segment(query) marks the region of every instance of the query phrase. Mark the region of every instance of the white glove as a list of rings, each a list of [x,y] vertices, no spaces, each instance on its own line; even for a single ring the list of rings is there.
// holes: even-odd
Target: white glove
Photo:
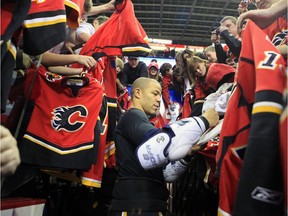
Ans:
[[[229,98],[231,94],[230,90],[229,92],[227,92],[223,94],[216,100],[215,105],[215,109],[218,113],[220,115],[224,115],[226,112],[227,107]]]
[[[189,164],[189,162],[187,162],[183,159],[180,159],[182,160],[171,162],[169,163],[163,171],[164,178],[166,182],[173,182],[177,181],[180,176],[186,171],[187,167]]]
[[[206,129],[206,127],[204,123],[200,117],[192,117],[188,118],[182,119],[170,125],[172,129],[175,134],[176,135],[172,138],[171,143],[168,149],[168,157],[170,161],[176,161],[185,157],[188,153],[190,148],[195,144],[196,144],[200,137],[204,132]]]

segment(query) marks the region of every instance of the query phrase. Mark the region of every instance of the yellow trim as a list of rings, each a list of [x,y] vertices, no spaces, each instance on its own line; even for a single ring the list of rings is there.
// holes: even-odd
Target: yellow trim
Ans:
[[[151,52],[152,49],[147,48],[139,46],[136,47],[126,47],[122,48],[122,51],[125,52],[142,51],[147,52]]]
[[[85,150],[87,150],[93,148],[93,144],[87,145],[88,146],[83,146],[70,150],[64,150],[64,151],[51,146],[30,136],[26,134],[25,133],[24,138],[25,138],[36,144],[37,144],[43,147],[59,154],[63,155],[79,152]]]
[[[224,211],[219,207],[218,206],[218,211],[217,216],[230,216],[232,215]]]
[[[89,180],[88,178],[82,178],[81,183],[84,185],[92,187],[101,188],[101,182],[93,180]]]
[[[259,107],[254,107],[252,111],[252,114],[267,112],[279,114],[279,116],[282,112],[282,109],[276,107],[268,106],[257,106]]]
[[[64,4],[72,8],[78,12],[79,15],[80,9],[79,11],[79,6],[73,2],[69,0],[65,0]]]
[[[200,103],[204,103],[206,101],[204,100],[198,100],[193,103],[195,104]]]
[[[66,21],[66,17],[62,17],[64,18],[60,18],[53,20],[48,20],[42,19],[38,21],[30,23],[24,22],[24,26],[27,28],[31,28],[44,26],[53,25],[60,23],[65,23]],[[63,16],[62,14],[61,17]]]
[[[17,54],[16,47],[11,43],[10,39],[7,43],[7,47],[8,51],[12,54],[13,58],[16,59],[16,52]]]
[[[117,103],[107,102],[108,107],[117,107]]]

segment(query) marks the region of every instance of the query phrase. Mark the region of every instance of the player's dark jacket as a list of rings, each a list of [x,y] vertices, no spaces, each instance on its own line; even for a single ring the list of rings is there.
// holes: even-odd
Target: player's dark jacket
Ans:
[[[164,183],[164,180],[162,168],[157,168],[149,170],[144,170],[139,162],[135,153],[138,146],[145,141],[149,137],[147,132],[156,128],[149,122],[147,115],[140,110],[133,108],[122,114],[115,131],[116,155],[117,156],[118,178],[113,193],[114,197],[111,208],[114,211],[129,211],[141,209],[143,211],[165,211],[167,203],[168,191]]]

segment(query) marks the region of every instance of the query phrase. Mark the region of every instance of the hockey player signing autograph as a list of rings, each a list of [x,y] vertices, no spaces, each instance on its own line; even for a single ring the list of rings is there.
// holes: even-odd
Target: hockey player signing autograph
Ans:
[[[214,126],[218,123],[219,119],[217,112],[213,109],[207,110],[202,116],[187,118],[160,129],[155,128],[149,121],[149,116],[155,114],[160,105],[162,88],[156,80],[142,77],[134,81],[131,89],[132,101],[131,108],[122,115],[117,125],[115,132],[116,153],[118,172],[118,178],[114,189],[110,212],[111,216],[129,215],[154,216],[165,215],[167,207],[168,190],[165,186],[165,182],[175,181],[185,170],[189,162],[186,158],[190,148],[196,143],[199,138],[210,126]]]

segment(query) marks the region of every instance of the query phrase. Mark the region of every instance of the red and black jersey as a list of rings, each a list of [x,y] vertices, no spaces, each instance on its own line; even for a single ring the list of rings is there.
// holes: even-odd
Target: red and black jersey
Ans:
[[[242,35],[242,50],[239,60],[237,84],[231,95],[226,112],[220,137],[220,141],[216,159],[217,163],[217,171],[220,175],[219,184],[219,204],[218,215],[240,215],[282,215],[281,202],[279,195],[282,187],[280,175],[279,152],[278,153],[279,143],[279,118],[282,111],[282,93],[286,82],[284,70],[285,61],[271,42],[266,34],[257,26],[252,21],[248,21]]]
[[[135,16],[133,4],[130,0],[124,0],[111,16],[91,37],[86,43],[81,50],[80,54],[93,56],[96,60],[97,59],[102,56],[115,56],[119,55],[134,56],[146,56],[150,53],[151,49],[148,45],[148,38],[144,30],[139,22]]]
[[[101,187],[103,172],[104,166],[104,162],[106,147],[106,140],[108,129],[108,111],[107,100],[105,96],[104,96],[102,101],[102,105],[100,111],[98,120],[97,124],[99,125],[101,129],[99,135],[99,149],[96,157],[97,159],[96,163],[92,164],[91,168],[89,170],[82,173],[81,183],[84,185],[94,187],[100,188]]]
[[[94,78],[88,74],[83,77],[67,77],[51,73],[41,66],[36,76],[31,97],[35,104],[29,125],[20,146],[21,150],[21,158],[24,163],[34,164],[44,167],[51,167],[75,169],[89,169],[91,164],[95,162],[99,143],[98,137],[95,134],[97,120],[101,106],[103,92],[101,84]]]
[[[10,1],[1,1],[1,10],[0,14],[1,18],[1,26],[0,30],[1,32],[1,36],[0,40],[2,41],[0,54],[1,52],[1,113],[4,113],[6,110],[6,106],[7,100],[11,85],[12,77],[13,70],[15,66],[16,54],[16,49],[14,45],[16,44],[18,39],[14,41],[14,44],[11,41],[14,34],[21,25],[22,25],[23,21],[27,15],[31,5],[31,0],[27,0],[19,1],[12,0]]]
[[[65,40],[66,36],[66,14],[65,9],[64,0],[56,0],[58,1],[50,0],[43,1],[32,1],[31,7],[28,15],[24,21],[23,38],[23,48],[24,52],[28,54],[33,56],[41,54],[55,46]]]
[[[108,56],[105,68],[103,72],[103,86],[105,95],[107,96],[108,112],[109,119],[108,128],[107,140],[109,141],[113,141],[113,136],[116,125],[117,105],[117,91],[116,80],[117,76],[116,69],[116,57],[112,56]]]
[[[12,37],[16,31],[22,24],[28,13],[30,9],[31,4],[31,0],[23,0],[21,1],[11,0],[9,1],[1,1],[1,10],[0,14],[1,18],[1,29],[0,27],[1,35],[1,40],[3,40],[3,42],[1,45],[1,63],[8,49],[7,44],[6,44]],[[15,45],[16,43],[17,45],[17,41],[13,41]]]

